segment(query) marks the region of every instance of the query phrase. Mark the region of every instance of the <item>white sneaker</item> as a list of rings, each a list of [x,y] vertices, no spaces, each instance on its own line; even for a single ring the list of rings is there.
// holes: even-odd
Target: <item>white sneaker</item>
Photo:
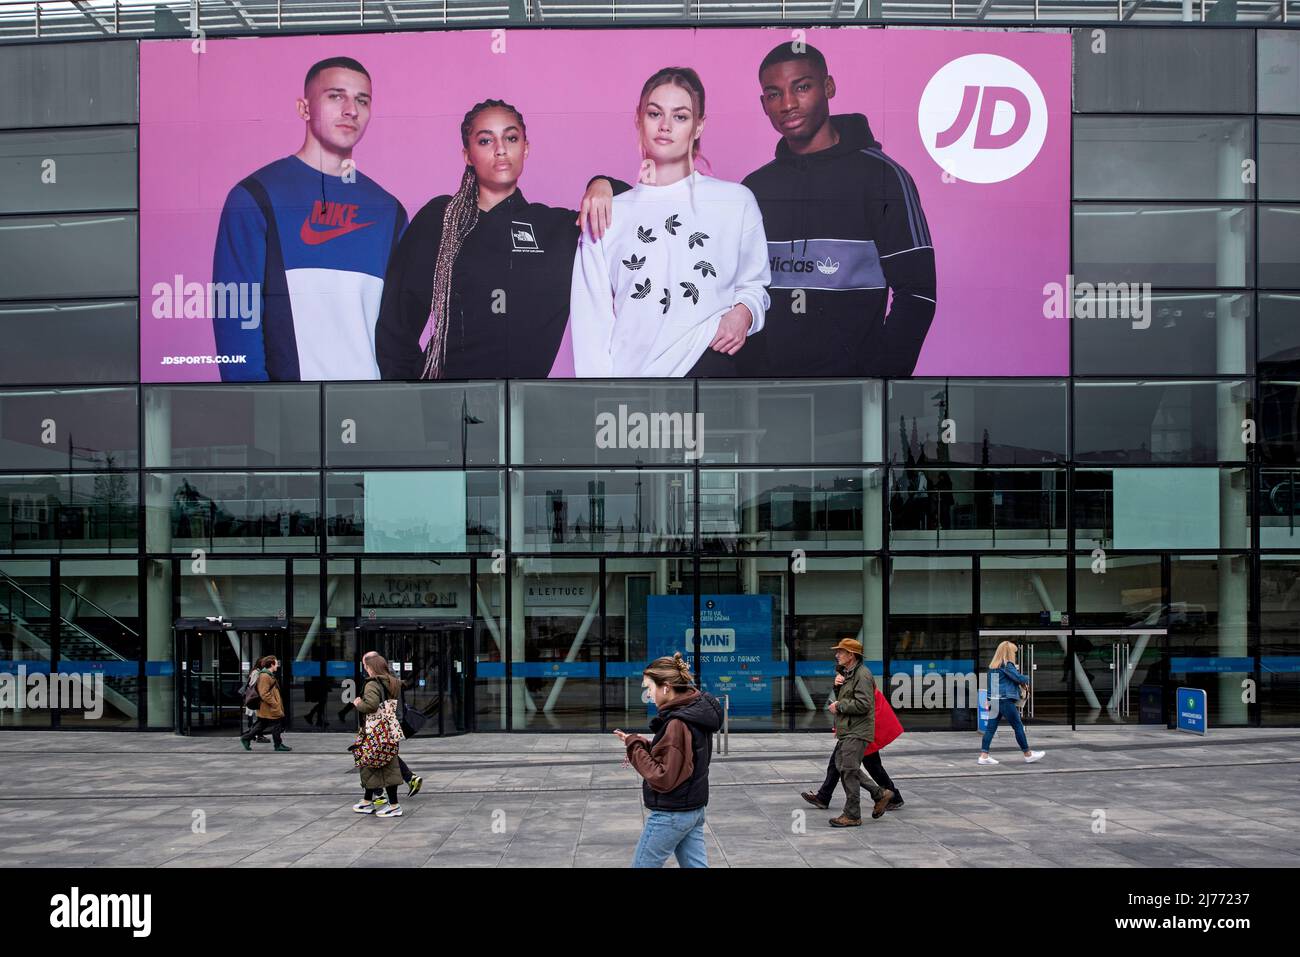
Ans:
[[[988,755],[981,755],[979,758],[977,763],[982,766],[999,765],[999,761]]]
[[[1033,763],[1042,759],[1045,755],[1045,751],[1031,751],[1030,755],[1025,757],[1025,763]]]
[[[384,807],[376,813],[376,817],[395,817],[404,815],[400,804],[391,804]]]
[[[371,814],[375,813],[375,806],[373,802],[364,800],[352,806],[352,810],[355,812],[365,814]]]

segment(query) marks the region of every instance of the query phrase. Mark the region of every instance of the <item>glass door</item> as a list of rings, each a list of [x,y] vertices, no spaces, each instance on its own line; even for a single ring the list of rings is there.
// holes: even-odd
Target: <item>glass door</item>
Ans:
[[[1076,723],[1081,724],[1104,725],[1164,724],[1167,671],[1164,648],[1166,629],[1138,627],[1131,629],[1077,629],[1074,634],[1079,676],[1076,698]]]
[[[440,621],[388,619],[362,623],[359,658],[372,650],[384,657],[402,682],[402,694],[406,707],[420,712],[430,719],[421,735],[432,737],[454,735],[468,731],[466,685],[469,657],[467,653],[470,623],[463,621]],[[361,675],[361,662],[357,661],[357,673]]]
[[[1002,641],[1012,641],[1017,646],[1016,666],[1029,680],[1029,695],[1022,713],[1025,724],[1071,725],[1070,705],[1073,679],[1069,665],[1069,629],[1024,630],[982,630],[980,634],[980,657],[978,663],[980,674],[987,676],[988,665]]]
[[[179,619],[175,625],[175,672],[178,684],[176,726],[177,733],[186,735],[208,733],[237,735],[250,726],[254,715],[243,707],[241,689],[259,658],[273,654],[281,663],[279,679],[286,708],[286,724],[291,717],[289,696],[282,691],[291,683],[292,662],[287,658],[288,640],[284,622],[256,620],[233,621],[218,619],[212,620]]]

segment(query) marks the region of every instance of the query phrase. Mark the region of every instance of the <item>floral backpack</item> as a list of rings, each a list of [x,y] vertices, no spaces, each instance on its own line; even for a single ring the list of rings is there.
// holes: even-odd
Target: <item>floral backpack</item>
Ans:
[[[386,765],[398,755],[400,741],[404,738],[397,712],[397,699],[389,697],[384,682],[379,681],[384,701],[376,711],[366,716],[364,724],[350,749],[353,753],[355,767],[379,768]]]

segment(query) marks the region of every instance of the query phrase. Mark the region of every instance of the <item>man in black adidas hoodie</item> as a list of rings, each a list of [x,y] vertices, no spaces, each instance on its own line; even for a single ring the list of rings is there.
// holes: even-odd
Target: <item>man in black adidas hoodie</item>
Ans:
[[[936,297],[934,249],[915,185],[908,172],[882,152],[863,114],[830,115],[829,101],[836,92],[823,55],[808,44],[783,43],[768,54],[759,68],[762,104],[775,129],[782,134],[775,159],[743,180],[759,202],[768,243],[772,281],[765,327],[738,355],[740,374],[750,377],[911,375],[935,313]]]

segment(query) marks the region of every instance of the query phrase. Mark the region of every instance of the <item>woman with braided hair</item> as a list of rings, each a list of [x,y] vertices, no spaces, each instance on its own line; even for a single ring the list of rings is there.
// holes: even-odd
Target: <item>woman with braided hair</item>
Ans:
[[[643,699],[658,711],[650,722],[653,740],[618,730],[613,731],[626,748],[627,762],[643,777],[643,804],[649,812],[634,857],[632,867],[660,868],[674,854],[680,867],[708,867],[703,828],[709,796],[708,776],[713,734],[721,727],[722,707],[716,698],[696,687],[690,668],[679,651],[672,656],[656,658],[643,672]]]
[[[580,230],[585,227],[598,237],[609,224],[613,187],[600,177],[590,182],[580,212],[527,202],[518,186],[529,149],[524,119],[519,110],[502,100],[488,99],[468,110],[460,127],[465,167],[457,193],[435,197],[415,216],[389,263],[376,331],[377,359],[383,379],[546,378],[554,362],[569,316],[570,278]]]

